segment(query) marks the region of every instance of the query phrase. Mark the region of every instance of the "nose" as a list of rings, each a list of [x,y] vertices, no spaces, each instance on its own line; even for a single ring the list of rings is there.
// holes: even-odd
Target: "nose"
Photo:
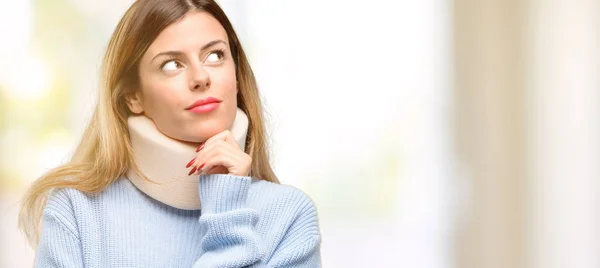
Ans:
[[[190,78],[191,76],[190,83],[190,89],[193,90],[203,90],[209,88],[211,83],[209,74],[205,68],[203,66],[199,65],[200,66],[195,66],[190,69],[191,71]]]

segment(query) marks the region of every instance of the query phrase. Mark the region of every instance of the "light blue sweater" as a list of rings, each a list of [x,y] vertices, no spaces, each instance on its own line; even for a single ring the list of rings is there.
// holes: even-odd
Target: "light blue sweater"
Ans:
[[[202,210],[182,210],[164,204],[148,196],[139,190],[124,176],[119,178],[101,193],[92,195],[72,189],[61,189],[53,191],[44,210],[42,234],[36,253],[35,267],[116,267],[120,268],[183,267],[320,267],[320,235],[316,208],[309,197],[296,188],[240,176],[215,174],[200,176],[199,194],[201,198]]]

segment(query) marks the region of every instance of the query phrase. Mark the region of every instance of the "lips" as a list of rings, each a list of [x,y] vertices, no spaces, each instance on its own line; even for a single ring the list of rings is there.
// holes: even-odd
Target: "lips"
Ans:
[[[208,97],[204,99],[200,99],[196,101],[186,108],[184,109],[189,110],[190,110],[196,107],[197,107],[213,103],[218,103],[222,102],[221,100],[213,97]]]

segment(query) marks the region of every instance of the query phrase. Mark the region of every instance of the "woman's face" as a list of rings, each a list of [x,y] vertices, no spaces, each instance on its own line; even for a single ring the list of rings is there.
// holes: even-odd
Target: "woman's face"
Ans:
[[[226,32],[217,20],[208,13],[195,11],[187,14],[180,20],[170,25],[161,32],[142,57],[139,67],[140,87],[134,95],[127,97],[128,106],[133,113],[144,115],[153,120],[158,129],[164,134],[174,139],[190,142],[201,142],[222,131],[230,128],[234,120],[237,106],[237,88],[235,68],[230,49]],[[196,101],[211,97],[222,101],[212,110],[205,106],[189,109]]]

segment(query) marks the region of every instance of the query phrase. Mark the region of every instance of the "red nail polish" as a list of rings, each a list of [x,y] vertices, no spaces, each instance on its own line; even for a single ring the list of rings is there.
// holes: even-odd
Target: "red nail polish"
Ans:
[[[186,166],[186,168],[188,168],[195,162],[195,158],[191,160]]]
[[[204,144],[204,142],[201,146],[196,149],[196,152],[199,152],[202,148],[203,150]]]
[[[192,175],[197,169],[195,166],[189,173],[188,176]]]
[[[202,169],[203,166],[204,168],[205,164],[204,162],[203,164],[201,164],[198,168],[198,169]]]

